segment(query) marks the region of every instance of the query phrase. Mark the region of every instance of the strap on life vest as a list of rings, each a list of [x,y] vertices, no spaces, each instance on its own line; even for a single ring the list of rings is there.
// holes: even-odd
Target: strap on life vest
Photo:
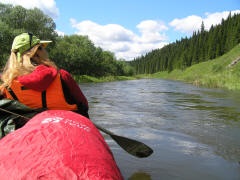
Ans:
[[[42,95],[42,108],[47,108],[46,97],[46,91],[47,90],[43,91],[41,95]]]
[[[14,100],[18,100],[17,96],[16,95],[12,89],[10,88],[8,88],[8,91],[10,95],[11,95]]]

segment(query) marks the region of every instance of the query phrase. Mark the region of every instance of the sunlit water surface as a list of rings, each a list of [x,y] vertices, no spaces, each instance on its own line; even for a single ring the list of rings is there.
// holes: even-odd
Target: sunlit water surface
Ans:
[[[155,151],[150,157],[141,159],[128,154],[108,136],[103,134],[113,153],[116,161],[125,179],[148,180],[170,179],[195,180],[201,179],[220,180],[240,180],[240,92],[236,92],[217,89],[211,89],[201,88],[180,82],[155,79],[143,79],[141,80],[136,80],[115,82],[80,84],[81,88],[88,99],[90,108],[89,113],[92,120],[103,127],[119,135],[125,136],[142,142],[150,146]]]

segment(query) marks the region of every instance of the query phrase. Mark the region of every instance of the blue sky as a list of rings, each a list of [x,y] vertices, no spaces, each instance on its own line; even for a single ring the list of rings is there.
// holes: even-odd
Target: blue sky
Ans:
[[[134,58],[142,55],[154,49],[160,48],[169,43],[174,42],[182,37],[191,36],[193,31],[197,31],[203,21],[207,30],[212,25],[220,23],[222,18],[226,18],[231,10],[232,13],[240,13],[240,0],[118,0],[67,0],[0,0],[1,3],[8,3],[21,5],[26,8],[38,7],[46,14],[53,18],[56,24],[56,31],[61,35],[69,35],[73,34],[88,35],[89,39],[96,45],[106,50],[113,51],[118,59],[130,60]]]

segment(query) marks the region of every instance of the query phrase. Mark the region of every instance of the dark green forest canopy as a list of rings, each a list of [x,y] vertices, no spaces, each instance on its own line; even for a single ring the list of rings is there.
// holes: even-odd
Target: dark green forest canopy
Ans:
[[[220,56],[224,54],[240,43],[240,14],[236,15],[231,15],[231,12],[226,20],[222,20],[221,24],[216,26],[212,26],[209,31],[206,31],[202,22],[201,30],[194,32],[190,38],[183,38],[180,40],[165,46],[164,48],[154,50],[148,53],[144,56],[137,58],[129,63],[134,67],[137,74],[150,74],[161,71],[171,71],[175,69],[184,69],[195,64],[213,59]]]
[[[117,61],[113,53],[107,51],[103,51],[100,47],[95,47],[93,43],[89,40],[87,36],[70,35],[70,36],[58,37],[56,45],[52,48],[50,53],[52,58],[53,56],[55,60],[62,68],[70,71],[71,73],[79,75],[88,75],[97,77],[113,75],[132,75],[133,73],[129,65],[123,61]]]
[[[11,45],[14,38],[17,35],[24,32],[30,32],[43,39],[50,39],[54,42],[57,36],[57,34],[55,31],[56,26],[54,22],[51,18],[47,16],[40,10],[36,8],[28,10],[20,6],[16,6],[1,4],[0,2],[0,46],[1,44],[0,56],[1,60],[0,63],[1,68],[4,65],[10,53],[11,49]],[[51,45],[52,47],[54,43]]]

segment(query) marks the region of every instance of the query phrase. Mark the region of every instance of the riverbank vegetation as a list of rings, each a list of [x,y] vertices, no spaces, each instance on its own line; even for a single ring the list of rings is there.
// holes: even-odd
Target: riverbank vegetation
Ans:
[[[74,78],[77,82],[82,83],[94,83],[107,82],[116,81],[133,80],[137,78],[138,77],[130,76],[110,76],[96,77],[85,75],[74,75]]]
[[[177,80],[186,82],[198,86],[202,86],[212,88],[223,88],[233,90],[240,90],[240,44],[227,53],[215,59],[197,64],[194,65],[183,70],[176,69],[170,72],[166,71],[163,71],[151,74],[140,74],[132,76],[110,76],[98,78],[90,76],[82,75],[84,76],[75,76],[75,79],[82,83],[87,82],[93,82],[97,83],[100,82],[104,82],[124,80],[129,80],[145,78],[156,78],[172,80]]]
[[[183,70],[176,69],[170,72],[165,71],[156,73],[149,75],[142,75],[142,77],[154,78],[158,78],[178,80],[188,82],[198,86],[202,86],[214,88],[224,88],[234,90],[240,90],[240,44],[234,48],[230,51],[222,56],[210,61],[203,62],[198,64],[196,64]]]

